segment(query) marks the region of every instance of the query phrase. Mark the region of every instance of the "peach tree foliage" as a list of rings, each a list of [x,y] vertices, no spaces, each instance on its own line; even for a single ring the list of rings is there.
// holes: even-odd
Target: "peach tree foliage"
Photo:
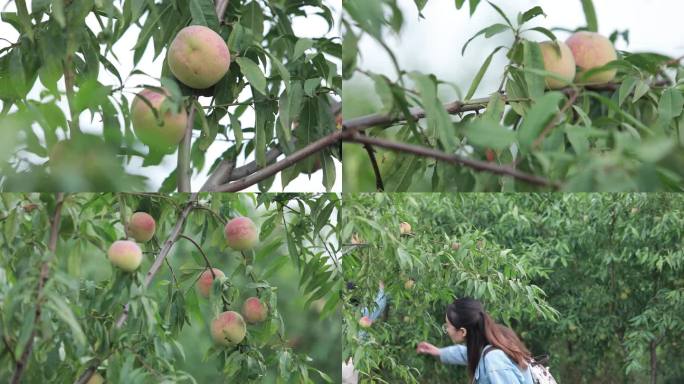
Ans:
[[[682,249],[682,230],[684,222],[684,199],[679,193],[645,194],[605,194],[472,196],[455,202],[453,211],[443,213],[443,219],[459,218],[488,233],[488,237],[514,252],[528,254],[532,263],[548,271],[546,279],[537,283],[547,294],[547,301],[560,312],[560,322],[533,322],[523,325],[532,347],[545,348],[553,357],[552,366],[565,382],[649,382],[654,375],[658,382],[678,382],[682,380],[684,347],[681,342],[684,335],[684,253]],[[447,198],[441,206],[448,206]]]
[[[346,98],[343,126],[350,133],[344,138],[348,164],[361,163],[356,169],[349,168],[350,191],[372,190],[381,188],[388,191],[495,191],[561,190],[572,191],[633,190],[681,190],[684,185],[684,156],[682,135],[684,131],[684,69],[681,58],[675,59],[657,53],[620,51],[617,60],[586,74],[587,78],[604,70],[617,70],[617,75],[612,82],[599,86],[581,86],[574,83],[555,91],[545,90],[544,76],[548,76],[537,40],[565,40],[567,30],[550,26],[543,19],[545,10],[538,6],[512,15],[504,12],[495,1],[455,1],[456,8],[464,12],[467,7],[473,20],[481,7],[492,7],[499,20],[470,37],[464,36],[462,50],[453,53],[459,55],[488,39],[497,36],[503,42],[486,57],[467,89],[454,100],[445,100],[439,96],[453,91],[453,85],[428,73],[404,70],[385,41],[386,36],[401,34],[406,20],[396,0],[362,1],[344,1],[343,28],[343,77],[346,81],[356,76],[370,80],[381,106],[374,111],[364,96]],[[363,57],[369,53],[357,50],[360,39],[373,40],[392,64],[386,75],[364,69]],[[585,10],[587,25],[580,29],[598,31],[598,18],[591,0],[583,0],[576,4]],[[501,77],[500,89],[481,89],[480,82],[488,71]],[[502,68],[491,67],[493,56],[505,54],[509,62]],[[609,36],[611,41],[629,41],[629,31],[615,31]],[[414,0],[419,12],[436,2]],[[363,151],[358,144],[375,146],[375,152]],[[474,99],[476,93],[490,96]],[[376,173],[369,165],[378,164]],[[349,84],[348,95],[355,94]],[[429,18],[415,22],[430,23]],[[431,52],[422,52],[428,58]]]
[[[21,382],[74,382],[88,370],[95,369],[110,382],[144,383],[149,382],[217,382],[225,378],[243,382],[329,382],[340,375],[330,367],[339,367],[339,358],[330,359],[328,354],[309,356],[312,350],[294,348],[290,342],[292,325],[283,319],[281,311],[295,312],[301,321],[312,302],[318,302],[320,314],[310,325],[310,329],[333,314],[339,301],[339,271],[329,259],[337,250],[339,197],[333,194],[307,195],[200,194],[197,199],[186,194],[171,195],[101,194],[65,194],[62,203],[52,194],[2,194],[0,198],[0,314],[0,333],[3,345],[0,354],[0,377],[11,378],[28,345],[32,346]],[[144,253],[142,266],[131,274],[110,266],[105,252],[111,243],[124,237],[123,222],[136,210],[148,211],[158,222],[152,241],[140,245]],[[244,299],[257,295],[270,308],[265,322],[247,326],[247,337],[238,345],[225,347],[212,343],[208,325],[217,313],[230,310],[240,312]],[[224,235],[224,226],[228,218],[250,216],[260,228],[259,243],[254,249],[241,252],[228,249]],[[288,268],[293,270],[300,294],[306,299],[305,308],[292,308],[291,300],[279,300],[279,286],[271,283],[281,271]],[[195,283],[208,264],[225,272],[225,278],[215,279],[208,300],[197,293]],[[171,252],[146,290],[143,282],[155,259],[169,240],[173,244]],[[55,253],[49,252],[52,223],[58,205],[61,219],[55,233]],[[37,293],[44,263],[47,268],[42,294]],[[334,342],[321,335],[320,340],[328,340],[330,350],[337,350]],[[177,226],[183,236],[174,239],[172,235]]]
[[[440,335],[439,325],[444,322],[444,308],[454,294],[480,297],[495,317],[511,325],[521,336],[534,355],[549,353],[552,372],[563,382],[649,382],[654,376],[658,382],[678,382],[682,380],[684,317],[681,310],[684,300],[682,233],[684,221],[684,198],[679,194],[480,194],[452,195],[423,194],[383,196],[354,195],[344,200],[345,220],[343,235],[347,239],[355,232],[363,245],[346,245],[344,279],[356,282],[360,288],[345,295],[345,356],[354,356],[354,361],[373,377],[391,378],[403,382],[452,382],[454,375],[464,374],[464,369],[444,367],[432,359],[414,354],[416,343],[425,339],[437,345],[448,345],[447,335]],[[352,296],[369,306],[379,281],[384,279],[391,301],[386,317],[371,326],[367,340],[357,338],[358,308],[349,303]],[[399,221],[411,222],[414,236],[399,237]],[[415,286],[408,290],[404,285],[408,278],[415,279]],[[461,244],[457,252],[449,246],[455,242]]]
[[[345,291],[343,297],[343,360],[352,357],[356,367],[369,382],[447,383],[467,376],[465,370],[441,365],[433,358],[417,355],[415,349],[418,343],[426,340],[436,345],[446,346],[452,344],[441,330],[447,305],[456,297],[470,296],[482,300],[490,313],[499,321],[517,328],[521,323],[537,321],[555,323],[559,315],[537,283],[549,273],[547,269],[536,265],[528,250],[513,251],[501,245],[484,230],[475,227],[459,216],[454,203],[444,204],[447,198],[436,195],[382,194],[348,194],[344,196],[342,238],[354,241],[345,240],[343,277],[345,281],[354,283],[358,288]],[[367,330],[368,337],[359,337],[360,307],[372,305],[379,281],[383,281],[389,300],[387,312]],[[411,224],[412,233],[400,236],[400,221]],[[458,249],[451,248],[454,243],[459,243]]]
[[[4,41],[0,49],[0,116],[4,128],[0,159],[3,176],[0,181],[4,190],[128,190],[145,188],[146,167],[160,164],[165,156],[179,152],[178,166],[163,182],[162,191],[188,191],[190,178],[202,171],[215,172],[221,160],[233,164],[234,172],[218,179],[222,185],[254,173],[276,161],[273,155],[287,156],[328,135],[335,132],[336,99],[341,89],[338,61],[341,56],[341,44],[334,38],[313,38],[297,36],[293,29],[293,18],[321,19],[330,32],[334,27],[333,10],[324,0],[270,1],[247,0],[73,1],[20,0],[13,3],[12,11],[2,12],[2,21],[21,34],[16,41]],[[167,64],[166,51],[179,30],[188,25],[205,26],[218,33],[229,47],[232,60],[228,72],[214,86],[201,90],[191,89],[175,79]],[[143,87],[165,88],[170,96],[157,113],[186,110],[193,119],[191,142],[165,148],[150,148],[140,142],[131,128],[131,100]],[[323,168],[325,188],[330,188],[336,179],[332,159],[339,156],[334,147],[326,147],[281,172],[283,187],[301,173],[308,173],[313,168]],[[120,73],[118,49],[133,49],[133,64],[138,65],[145,50],[151,51],[153,58],[162,58],[161,78],[139,77],[137,82],[130,79],[132,75],[149,75],[137,66],[131,73]],[[53,159],[59,141],[67,138],[75,155],[61,156],[58,162]],[[213,164],[207,161],[206,152],[211,147],[226,147],[224,153]],[[125,171],[122,165],[140,157],[144,168],[134,174]],[[270,174],[258,181],[261,190],[270,190],[274,178]],[[82,134],[85,125],[102,125],[102,134]],[[251,108],[255,113],[255,124],[245,122],[244,113]],[[136,36],[126,35],[133,25],[140,29]],[[221,4],[227,4],[224,13],[218,10]],[[115,81],[103,80],[105,74]],[[243,161],[248,156],[255,161]]]

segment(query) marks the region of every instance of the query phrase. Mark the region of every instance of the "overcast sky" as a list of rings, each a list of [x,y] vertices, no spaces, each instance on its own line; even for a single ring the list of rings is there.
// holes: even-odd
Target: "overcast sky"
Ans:
[[[135,75],[125,79],[133,69],[133,53],[131,49],[135,44],[140,32],[139,28],[133,25],[114,47],[114,51],[120,61],[116,62],[114,58],[110,56],[110,60],[114,63],[125,82],[128,98],[130,103],[136,91],[135,87],[141,85],[160,85],[156,80],[161,74],[161,69],[165,51],[154,61],[151,43],[136,68],[153,77]],[[126,167],[131,173],[143,174],[149,177],[149,190],[158,190],[162,182],[166,177],[176,166],[176,155],[166,156],[161,165],[141,169],[142,159],[137,157]],[[295,34],[299,37],[306,37],[317,38],[327,33],[327,23],[320,17],[314,16],[306,18],[300,17],[293,20],[293,27]],[[318,171],[310,177],[306,175],[300,176],[289,184],[285,191],[294,192],[319,192],[324,190],[322,183],[322,171]],[[228,148],[229,143],[216,141],[207,152],[206,168]],[[91,123],[91,117],[86,112],[80,116],[84,131],[93,132],[101,132],[102,128],[96,119]],[[10,41],[16,41],[19,35],[8,23],[0,22],[0,36]],[[241,119],[242,127],[252,127],[254,123],[253,109],[248,109]],[[336,161],[337,176],[333,191],[342,192],[341,164]],[[206,179],[206,172],[201,175],[194,175],[192,182],[192,190],[198,190]],[[335,11],[335,20],[338,20],[341,9],[341,0],[324,0]],[[101,70],[100,82],[107,85],[118,86],[118,80],[113,76],[106,76]],[[28,97],[34,100],[39,100],[42,85],[36,81],[36,85]],[[0,1],[3,11],[12,12],[16,10],[13,2]],[[281,191],[281,182],[278,174],[271,190],[276,191]],[[91,16],[87,21],[91,28],[98,31],[97,21]],[[240,95],[240,101],[249,97],[249,90]],[[338,35],[337,28],[333,28],[327,37]],[[258,191],[257,186],[253,186],[246,191]],[[0,40],[0,47],[7,46],[7,42]],[[31,9],[31,0],[27,0],[27,7]],[[61,107],[67,112],[65,101]],[[206,105],[209,99],[201,101]],[[195,137],[200,134],[196,130]],[[252,155],[247,161],[254,159]],[[60,87],[64,90],[62,81]]]
[[[484,59],[494,48],[502,43],[510,45],[512,38],[504,36],[491,41],[480,37],[469,46],[464,57],[460,54],[465,41],[486,26],[501,21],[497,13],[484,1],[480,4],[474,16],[470,17],[467,8],[456,10],[453,1],[430,0],[423,11],[424,19],[419,19],[414,0],[399,0],[399,4],[404,11],[405,27],[399,37],[389,36],[385,40],[396,54],[402,68],[436,74],[438,78],[455,83],[465,93]],[[600,33],[607,35],[616,30],[630,30],[630,45],[620,42],[616,48],[623,50],[657,52],[677,57],[684,54],[684,29],[681,24],[684,13],[684,0],[594,0],[599,21]],[[550,28],[560,27],[572,29],[586,24],[580,0],[518,0],[514,1],[492,0],[513,18],[518,13],[539,4],[548,16],[535,18],[534,25]],[[396,80],[396,75],[388,58],[371,39],[364,38],[360,48],[363,56],[360,67],[385,74]],[[502,73],[501,69],[507,63],[504,52],[500,52],[492,63],[475,96],[487,96],[498,87]],[[540,34],[531,34],[527,37],[540,41],[546,38]],[[559,39],[566,40],[568,33],[556,32]],[[369,81],[363,76],[357,76],[354,81]],[[443,94],[449,94],[448,87],[442,87]]]

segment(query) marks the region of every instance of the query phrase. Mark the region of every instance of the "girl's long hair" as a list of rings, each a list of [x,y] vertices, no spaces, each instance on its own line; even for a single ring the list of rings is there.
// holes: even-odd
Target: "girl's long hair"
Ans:
[[[501,350],[523,370],[527,368],[531,355],[523,343],[512,329],[497,323],[486,313],[481,302],[470,298],[461,298],[456,300],[447,307],[447,319],[455,328],[466,328],[466,342],[468,358],[468,370],[470,377],[474,377],[484,347],[488,344]]]

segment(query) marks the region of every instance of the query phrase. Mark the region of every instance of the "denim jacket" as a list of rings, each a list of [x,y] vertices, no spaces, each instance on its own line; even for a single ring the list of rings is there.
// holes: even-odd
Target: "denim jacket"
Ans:
[[[474,381],[478,384],[533,384],[532,376],[529,369],[522,371],[502,350],[496,349],[489,352],[481,358],[474,376]],[[455,345],[440,349],[440,359],[443,364],[467,365],[467,347],[462,345]],[[489,347],[485,347],[484,352]]]

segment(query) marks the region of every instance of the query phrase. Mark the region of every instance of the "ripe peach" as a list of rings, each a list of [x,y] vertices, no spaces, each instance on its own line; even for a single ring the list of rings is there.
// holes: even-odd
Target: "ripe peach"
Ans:
[[[130,272],[134,271],[138,268],[142,261],[142,252],[139,246],[135,242],[127,240],[117,240],[109,248],[107,253],[109,259],[112,264],[125,271]]]
[[[405,234],[410,234],[411,232],[411,226],[409,223],[405,222],[401,222],[400,225],[400,234],[404,235]]]
[[[460,245],[461,246],[459,242],[453,242],[451,246],[452,250],[458,251],[460,249]]]
[[[242,309],[242,313],[246,321],[251,324],[262,322],[266,319],[268,313],[268,309],[266,305],[260,301],[258,297],[249,297],[244,303]]]
[[[141,242],[146,242],[150,240],[153,236],[155,232],[156,225],[155,221],[153,217],[147,213],[143,212],[135,212],[131,217],[128,224],[128,229],[129,233],[136,241]]]
[[[211,271],[208,269],[202,272],[196,284],[197,289],[201,296],[205,297],[209,297],[212,286],[214,279],[214,277],[211,272],[213,272],[216,278],[223,277],[225,276],[223,272],[218,269],[212,268]]]
[[[106,381],[105,380],[99,373],[95,372],[86,383],[87,384],[102,384]]]
[[[404,285],[405,289],[409,290],[413,288],[415,284],[415,281],[412,279],[407,279]]]
[[[230,53],[227,44],[220,35],[211,29],[204,26],[193,25],[181,29],[169,46],[167,57],[169,68],[177,79],[191,88],[204,89],[216,84],[228,71],[230,64]]]
[[[560,49],[560,54],[556,50],[554,43],[550,41],[547,41],[540,43],[540,47],[543,57],[545,70],[561,77],[567,81],[565,83],[552,77],[545,77],[546,84],[549,89],[561,89],[574,80],[576,73],[576,64],[571,50],[564,42],[557,42]]]
[[[256,244],[258,240],[258,235],[256,226],[252,220],[246,217],[238,217],[229,221],[226,225],[224,231],[228,246],[236,250],[247,250],[253,248]]]
[[[373,323],[371,319],[367,316],[362,316],[364,317],[361,317],[358,323],[361,328],[369,328],[372,324]]]
[[[138,93],[131,106],[131,119],[134,131],[141,141],[150,147],[161,148],[167,148],[178,144],[183,137],[186,129],[188,116],[184,110],[178,113],[168,110],[163,114],[161,108],[169,93],[146,89]],[[159,116],[159,121],[156,117],[152,108],[154,108]]]
[[[603,66],[617,59],[617,54],[613,45],[609,39],[597,33],[582,31],[572,35],[566,42],[573,54],[576,64],[580,70],[577,74],[578,80],[587,71],[591,69]],[[601,72],[591,76],[583,81],[588,84],[604,84],[609,82],[614,79],[617,71],[614,69]]]
[[[243,318],[239,313],[232,311],[227,311],[218,315],[218,317],[213,320],[210,327],[211,336],[216,343],[226,346],[231,346],[239,344],[244,338],[246,334],[246,325]]]

